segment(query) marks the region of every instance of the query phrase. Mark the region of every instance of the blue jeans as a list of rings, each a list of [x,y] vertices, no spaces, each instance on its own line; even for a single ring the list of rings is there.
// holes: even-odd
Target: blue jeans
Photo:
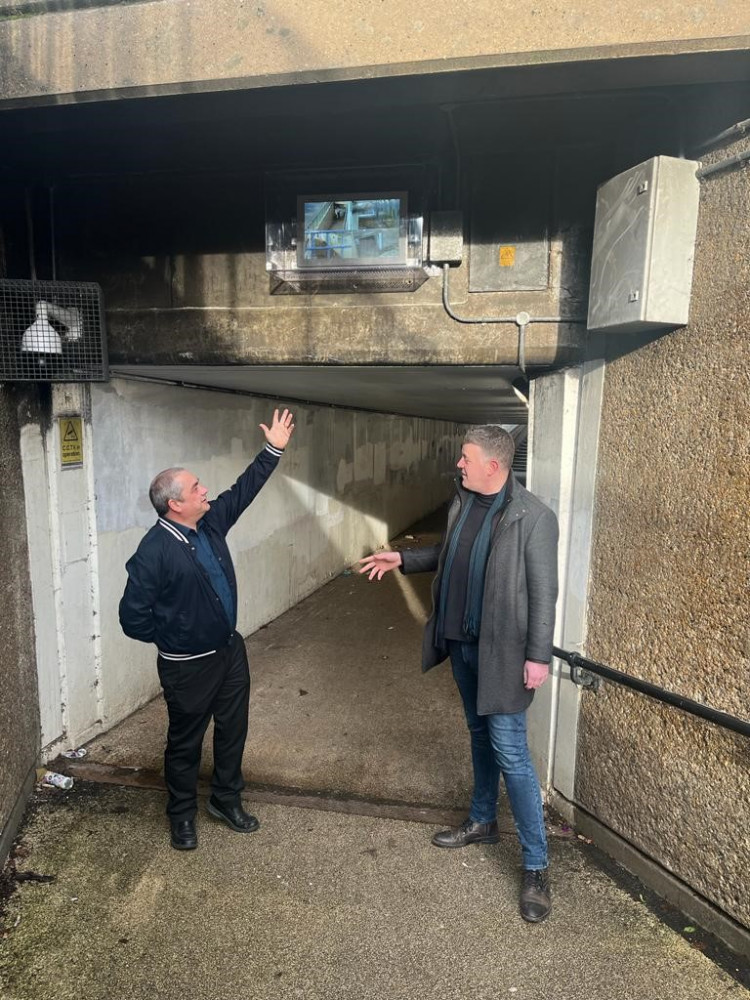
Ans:
[[[480,716],[477,711],[478,667],[478,643],[448,642],[454,678],[462,698],[471,740],[474,786],[470,815],[472,822],[489,823],[496,819],[499,777],[502,772],[522,852],[523,867],[534,871],[548,866],[547,842],[539,782],[530,755],[527,742],[526,712]]]

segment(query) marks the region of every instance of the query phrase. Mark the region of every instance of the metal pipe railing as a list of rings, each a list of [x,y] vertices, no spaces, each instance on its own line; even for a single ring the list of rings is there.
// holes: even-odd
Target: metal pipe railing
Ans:
[[[750,150],[729,157],[711,165],[704,167],[700,167],[696,172],[696,176],[700,179],[745,163],[750,159]]]
[[[444,309],[453,320],[463,324],[483,324],[488,325],[513,323],[519,327],[531,324],[583,324],[587,322],[587,318],[583,316],[535,316],[522,312],[515,315],[480,317],[471,317],[461,316],[455,312],[449,301],[449,280],[450,264],[443,263],[443,281],[442,298]]]
[[[691,152],[702,152],[715,146],[733,141],[742,136],[750,132],[750,119],[746,119],[735,124],[719,133],[708,138],[697,144],[691,148]]]
[[[750,736],[750,721],[732,715],[705,705],[610,667],[589,659],[577,653],[563,650],[553,646],[553,655],[569,664],[573,668],[577,668],[604,678],[703,719],[721,727],[731,730],[745,736]]]

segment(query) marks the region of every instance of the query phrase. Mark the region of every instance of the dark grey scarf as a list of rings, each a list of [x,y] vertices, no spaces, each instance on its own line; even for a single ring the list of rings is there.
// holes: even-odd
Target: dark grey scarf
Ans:
[[[464,633],[472,639],[478,638],[480,629],[485,573],[489,552],[493,520],[496,513],[501,509],[505,499],[507,487],[507,482],[497,495],[485,516],[472,546],[469,565],[467,593],[463,624]],[[476,495],[470,492],[450,540],[443,571],[436,627],[436,636],[441,643],[444,639],[444,627],[448,588],[448,583],[460,536]]]

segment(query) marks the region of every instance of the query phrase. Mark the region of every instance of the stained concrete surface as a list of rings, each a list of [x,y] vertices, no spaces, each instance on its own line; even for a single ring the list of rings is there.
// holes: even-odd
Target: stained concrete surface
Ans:
[[[242,769],[251,784],[312,792],[458,809],[468,805],[471,778],[468,737],[460,702],[447,665],[421,675],[420,658],[422,627],[429,601],[430,575],[390,574],[377,584],[354,572],[340,576],[247,640],[252,678],[250,732]],[[86,762],[161,774],[167,721],[162,696],[89,744]],[[394,545],[414,546],[436,541],[443,516],[440,512],[394,541]],[[213,763],[211,731],[207,732],[200,775],[209,779]]]
[[[688,1000],[750,997],[747,990],[591,863],[587,846],[574,839],[551,838],[555,907],[546,925],[526,926],[517,913],[518,855],[514,837],[504,837],[499,845],[450,852],[432,849],[426,825],[275,806],[262,807],[260,832],[240,836],[200,813],[198,851],[178,854],[168,846],[160,792],[82,784],[70,792],[40,791],[17,853],[18,871],[54,876],[50,883],[22,882],[7,904],[3,924],[8,929],[0,956],[0,996],[5,1000],[154,1000],[225,1000],[230,997],[320,1000],[411,998],[486,1000],[497,998],[651,1000],[657,994]]]
[[[0,567],[0,674],[2,680],[2,696],[0,700],[0,857],[4,857],[18,822],[39,747],[39,700],[34,649],[34,632],[22,471],[19,442],[20,438],[19,414],[37,405],[35,389],[21,390],[3,385],[0,389],[0,458],[6,495],[0,529],[3,557]]]

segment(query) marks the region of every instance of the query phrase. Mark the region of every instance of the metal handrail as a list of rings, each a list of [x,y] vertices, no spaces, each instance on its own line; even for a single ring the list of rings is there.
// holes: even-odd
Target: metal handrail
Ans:
[[[747,163],[750,158],[750,149],[732,156],[731,156],[709,166],[701,166],[696,172],[696,177],[700,179],[728,169],[734,166]]]
[[[750,721],[732,715],[705,705],[610,667],[589,659],[577,653],[563,650],[553,646],[553,655],[569,664],[573,668],[585,671],[626,687],[708,721],[714,724],[746,736],[750,736]]]

